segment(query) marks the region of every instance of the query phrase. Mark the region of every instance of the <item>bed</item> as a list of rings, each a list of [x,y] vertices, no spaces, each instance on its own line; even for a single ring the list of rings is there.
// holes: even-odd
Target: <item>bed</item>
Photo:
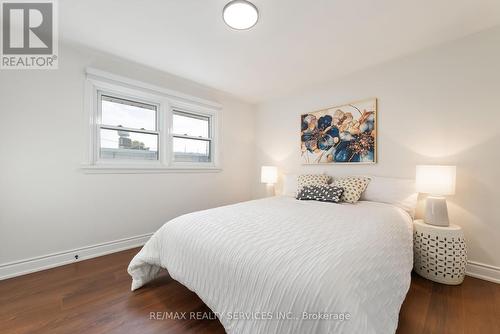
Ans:
[[[197,294],[217,316],[228,333],[394,333],[397,327],[399,311],[409,287],[413,261],[412,240],[412,219],[408,213],[393,205],[363,200],[355,204],[336,204],[313,201],[299,201],[283,195],[186,214],[168,222],[156,232],[130,263],[128,270],[133,279],[132,290],[139,288],[156,277],[163,268],[175,279]]]

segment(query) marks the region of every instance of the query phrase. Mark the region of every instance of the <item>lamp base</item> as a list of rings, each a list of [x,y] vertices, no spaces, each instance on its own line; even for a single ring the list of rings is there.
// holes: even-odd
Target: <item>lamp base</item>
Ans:
[[[446,227],[449,226],[449,221],[448,214],[447,205],[445,197],[437,196],[428,196],[426,200],[425,221],[427,223],[433,225]]]
[[[275,185],[272,183],[267,183],[266,186],[266,197],[271,197],[275,196]]]

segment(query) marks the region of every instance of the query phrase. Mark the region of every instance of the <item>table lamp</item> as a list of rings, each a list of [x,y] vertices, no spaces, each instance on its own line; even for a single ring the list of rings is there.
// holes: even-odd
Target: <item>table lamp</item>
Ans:
[[[449,226],[449,221],[446,200],[445,196],[455,194],[456,166],[428,165],[417,165],[416,170],[416,187],[418,192],[425,193],[429,195],[426,200],[425,217],[425,222],[432,225],[443,226]]]
[[[277,167],[273,166],[262,166],[261,169],[261,183],[266,183],[268,188],[272,188],[270,193],[274,193],[274,185],[277,181],[278,174],[277,169]]]

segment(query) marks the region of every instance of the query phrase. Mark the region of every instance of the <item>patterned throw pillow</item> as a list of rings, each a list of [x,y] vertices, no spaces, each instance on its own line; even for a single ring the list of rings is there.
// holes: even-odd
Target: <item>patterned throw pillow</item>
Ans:
[[[371,179],[367,177],[344,177],[342,178],[335,178],[331,185],[337,187],[343,188],[344,191],[341,197],[342,202],[354,203],[358,201]]]
[[[330,176],[322,174],[309,174],[307,175],[302,175],[298,176],[297,183],[297,194],[301,191],[303,187],[307,186],[328,185],[328,184],[330,180]]]
[[[302,200],[316,200],[321,201],[338,203],[341,201],[341,197],[343,192],[342,188],[326,185],[322,185],[318,186],[305,186],[302,188],[297,196],[297,199]]]

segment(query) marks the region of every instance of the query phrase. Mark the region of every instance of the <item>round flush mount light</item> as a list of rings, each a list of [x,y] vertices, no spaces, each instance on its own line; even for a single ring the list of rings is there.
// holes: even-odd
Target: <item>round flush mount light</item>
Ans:
[[[252,28],[257,22],[259,17],[259,13],[257,7],[249,1],[243,0],[233,0],[225,5],[223,9],[223,18],[225,23],[230,27],[237,30],[244,30]]]

